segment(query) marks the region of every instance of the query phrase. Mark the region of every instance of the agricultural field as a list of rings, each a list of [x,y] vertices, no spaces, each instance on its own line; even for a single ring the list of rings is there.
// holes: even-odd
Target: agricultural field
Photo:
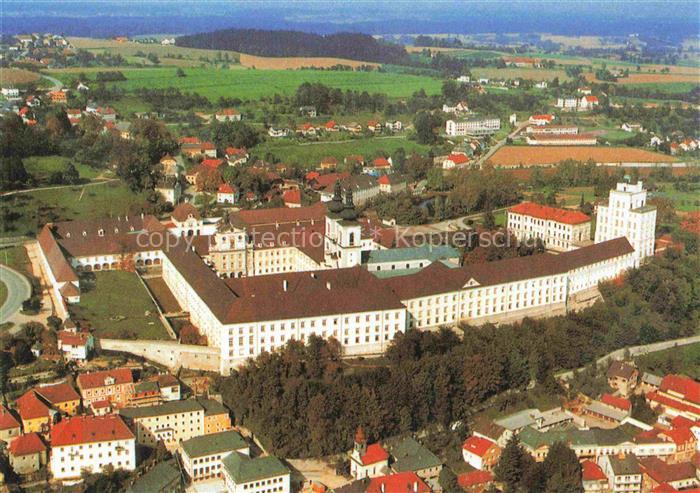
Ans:
[[[158,339],[169,339],[168,334],[159,317],[157,309],[145,288],[135,273],[124,271],[104,271],[84,274],[81,279],[81,300],[77,305],[70,305],[69,309],[74,319],[87,322],[92,328],[96,337],[109,338]]]
[[[112,181],[94,185],[52,188],[4,196],[0,197],[0,215],[3,219],[0,223],[0,237],[7,236],[35,235],[43,224],[47,222],[101,217],[128,213],[130,206],[145,202],[145,195],[132,193],[125,185],[118,181]]]
[[[389,98],[407,97],[422,88],[429,94],[439,94],[441,89],[441,81],[430,77],[389,73],[301,70],[261,70],[184,68],[185,77],[175,77],[175,68],[119,68],[127,79],[113,85],[127,91],[133,91],[138,88],[145,87],[152,89],[175,87],[183,91],[196,92],[214,102],[220,97],[237,98],[244,100],[256,99],[277,94],[289,95],[294,93],[299,85],[305,82],[317,82],[344,90],[353,90],[386,93]],[[66,82],[73,80],[79,70],[47,70],[47,74]],[[85,71],[89,78],[91,72]],[[100,71],[110,71],[104,68]]]
[[[2,81],[3,86],[7,85],[14,86],[20,86],[32,83],[38,82],[41,77],[39,73],[27,70],[15,68],[0,68],[0,81]]]
[[[255,147],[256,154],[260,156],[266,156],[268,152],[272,154],[285,163],[300,165],[307,169],[312,169],[317,167],[322,159],[326,157],[335,157],[340,164],[347,155],[360,154],[370,159],[382,154],[392,154],[399,148],[403,148],[409,156],[413,151],[424,154],[429,150],[428,146],[419,144],[402,136],[395,137],[378,137],[330,142],[317,142],[300,144],[282,140],[270,140]]]
[[[695,212],[700,211],[700,189],[685,192],[677,190],[674,188],[672,183],[660,183],[658,186],[658,190],[652,193],[652,196],[667,198],[674,202],[676,209],[683,212]]]
[[[26,170],[40,182],[46,183],[51,174],[55,172],[62,172],[72,161],[66,157],[53,155],[55,156],[35,156],[23,159],[23,163]],[[100,171],[84,164],[73,162],[74,166],[79,173],[81,179],[86,180],[91,180],[99,176]]]
[[[619,147],[586,147],[564,146],[504,146],[486,161],[494,166],[513,167],[526,166],[543,166],[552,165],[568,159],[583,161],[593,160],[598,163],[663,163],[677,161],[677,159],[663,154],[635,148]]]

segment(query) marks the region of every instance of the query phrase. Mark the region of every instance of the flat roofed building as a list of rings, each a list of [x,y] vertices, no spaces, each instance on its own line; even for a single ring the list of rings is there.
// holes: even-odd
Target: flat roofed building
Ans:
[[[469,135],[476,136],[489,135],[497,132],[501,127],[501,123],[499,118],[480,117],[474,117],[458,120],[447,120],[446,125],[446,134],[449,136],[464,136]]]

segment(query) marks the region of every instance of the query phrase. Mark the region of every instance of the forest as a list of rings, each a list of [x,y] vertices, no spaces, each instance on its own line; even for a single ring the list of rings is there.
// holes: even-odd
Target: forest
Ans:
[[[404,62],[408,56],[404,48],[400,46],[379,41],[368,35],[356,33],[338,33],[322,36],[317,34],[282,30],[276,31],[252,29],[225,29],[211,32],[182,36],[176,39],[176,45],[184,47],[235,51],[253,55],[273,57],[332,57],[380,63],[393,63],[398,64]]]
[[[700,318],[700,288],[695,277],[700,268],[700,258],[694,245],[692,252],[682,253],[674,251],[629,274],[622,282],[601,286],[604,301],[580,312],[542,320],[526,319],[519,323],[499,326],[463,327],[463,339],[449,329],[432,332],[410,331],[393,341],[384,359],[374,363],[371,359],[352,366],[341,360],[339,342],[311,336],[306,345],[293,340],[278,352],[263,354],[219,383],[225,402],[233,409],[237,423],[250,427],[270,451],[289,457],[319,456],[342,452],[350,448],[355,427],[362,425],[371,441],[434,426],[446,427],[458,420],[467,420],[475,408],[498,396],[501,411],[517,396],[511,391],[524,389],[533,381],[540,392],[555,395],[563,393],[553,376],[555,371],[581,367],[613,349],[645,342],[683,337],[696,332]]]

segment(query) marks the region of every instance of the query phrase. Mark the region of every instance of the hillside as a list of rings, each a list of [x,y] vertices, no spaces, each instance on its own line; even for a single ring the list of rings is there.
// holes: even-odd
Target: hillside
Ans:
[[[315,34],[295,31],[275,31],[248,29],[226,29],[205,33],[182,36],[176,39],[176,45],[184,47],[224,50],[231,50],[252,55],[271,57],[329,57],[380,63],[391,63],[395,64],[404,62],[408,57],[404,47],[379,41],[368,35],[353,33],[340,33],[323,36]]]

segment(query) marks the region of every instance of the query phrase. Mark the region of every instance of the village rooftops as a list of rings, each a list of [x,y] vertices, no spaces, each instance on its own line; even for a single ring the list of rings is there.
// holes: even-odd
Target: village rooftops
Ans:
[[[34,391],[52,405],[65,402],[79,400],[80,396],[72,386],[67,382],[62,382],[60,383],[52,384],[35,387]]]
[[[118,369],[106,370],[83,374],[80,374],[77,379],[77,384],[80,389],[89,389],[107,386],[133,383],[133,378],[131,370],[127,368],[116,368]]]
[[[546,206],[529,202],[524,202],[508,209],[510,213],[525,215],[540,219],[549,220],[561,223],[574,225],[592,221],[590,217],[580,212]]]
[[[368,263],[398,262],[427,259],[432,262],[443,259],[459,259],[460,255],[457,249],[447,246],[438,246],[424,245],[416,247],[373,250],[369,252]]]
[[[128,419],[137,419],[176,414],[196,412],[204,410],[203,406],[194,400],[182,400],[178,401],[167,401],[161,404],[132,408],[124,408],[119,410],[119,414]]]
[[[672,483],[677,481],[690,480],[696,479],[696,473],[695,466],[690,462],[685,462],[670,464],[665,462],[657,457],[647,457],[638,459],[641,470],[657,483]]]
[[[0,430],[5,430],[12,429],[20,427],[20,423],[16,418],[5,406],[0,404]]]
[[[223,459],[222,462],[223,466],[236,484],[251,483],[249,482],[290,474],[291,471],[277,458],[273,456],[260,457],[253,459],[236,451]]]
[[[438,457],[410,436],[400,441],[390,448],[391,454],[395,460],[392,467],[398,472],[413,471],[413,472],[441,466],[443,464]]]
[[[61,421],[54,426],[51,431],[51,447],[66,446],[109,441],[134,439],[134,435],[121,418],[117,415],[107,415],[105,416],[77,416]]]
[[[22,435],[15,438],[10,442],[9,449],[10,454],[16,456],[20,456],[38,453],[45,451],[47,448],[43,441],[37,433],[30,433],[28,434]]]
[[[248,445],[238,432],[231,430],[221,432],[198,436],[182,442],[181,446],[183,450],[190,458],[194,458],[207,456],[240,450],[248,448]]]

